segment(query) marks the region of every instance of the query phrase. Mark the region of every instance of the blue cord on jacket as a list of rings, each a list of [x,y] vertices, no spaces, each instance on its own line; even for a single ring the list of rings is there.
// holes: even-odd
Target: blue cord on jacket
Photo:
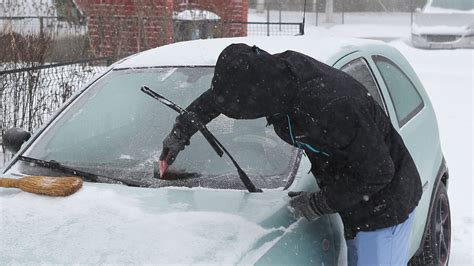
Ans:
[[[295,141],[292,130],[291,123],[289,116],[287,115],[288,126],[291,139],[294,145],[295,145],[299,148],[304,149],[303,147],[305,147],[311,151],[316,153],[320,153],[326,156],[328,156],[330,155],[306,143],[298,141]]]

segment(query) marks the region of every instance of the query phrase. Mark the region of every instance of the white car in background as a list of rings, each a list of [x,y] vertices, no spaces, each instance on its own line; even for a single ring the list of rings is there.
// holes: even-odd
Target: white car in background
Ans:
[[[412,45],[419,48],[438,49],[469,48],[474,48],[474,1],[470,0],[429,0],[425,7],[421,10],[417,10],[415,14],[412,29]]]

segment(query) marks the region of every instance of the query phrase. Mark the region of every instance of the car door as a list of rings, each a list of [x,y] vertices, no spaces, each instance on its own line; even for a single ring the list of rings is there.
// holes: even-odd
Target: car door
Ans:
[[[393,124],[403,139],[406,146],[415,162],[420,176],[423,189],[423,195],[417,207],[412,237],[411,255],[418,246],[423,234],[426,220],[428,214],[432,192],[436,177],[442,161],[442,155],[436,119],[433,108],[425,91],[416,74],[404,57],[397,52],[393,51],[393,54],[385,54],[380,53],[371,55],[370,59],[375,66],[377,74],[381,77],[380,82],[381,86],[385,88],[389,95],[390,103],[393,107],[396,120]]]
[[[412,237],[412,246],[410,250],[411,254],[417,248],[422,236],[428,212],[432,188],[437,171],[441,162],[438,130],[431,104],[420,82],[406,60],[399,54],[395,53],[383,56],[383,52],[372,53],[361,51],[351,54],[339,60],[334,66],[350,74],[365,86],[384,109],[389,116],[394,127],[402,137],[419,171],[424,191],[430,192],[424,193],[417,209]]]
[[[416,85],[418,80],[414,81],[399,65],[386,56],[359,51],[351,54],[343,58],[336,63],[334,67],[339,68],[352,76],[360,82],[367,88],[374,98],[382,107],[390,118],[393,126],[399,132],[416,163],[422,179],[422,184],[427,184],[432,168],[423,164],[426,151],[432,150],[433,153],[440,153],[429,147],[437,148],[433,145],[426,145],[427,141],[422,139],[429,137],[430,141],[433,141],[435,135],[432,131],[433,125],[429,124],[432,120],[429,108],[431,107],[422,96],[423,90]],[[424,143],[423,147],[419,146]],[[364,70],[367,74],[363,74]]]

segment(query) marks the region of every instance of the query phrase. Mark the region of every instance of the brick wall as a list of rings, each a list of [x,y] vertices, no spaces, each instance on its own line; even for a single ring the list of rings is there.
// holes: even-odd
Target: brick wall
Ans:
[[[173,29],[172,14],[173,10],[180,11],[189,8],[196,8],[213,12],[220,16],[222,21],[247,22],[248,0],[76,0],[77,6],[84,11],[87,17],[88,31],[92,53],[96,56],[121,56],[134,53],[173,42]],[[220,36],[226,37],[247,36],[247,25],[234,23],[221,23],[219,26]]]
[[[173,34],[172,21],[172,16],[173,0],[76,0],[79,7],[86,13],[89,38],[92,52],[95,56],[115,56],[119,57],[166,44],[171,43]]]

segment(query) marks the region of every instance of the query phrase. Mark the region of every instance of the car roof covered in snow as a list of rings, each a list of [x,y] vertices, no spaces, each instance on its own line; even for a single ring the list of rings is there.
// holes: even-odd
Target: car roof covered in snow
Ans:
[[[380,44],[380,41],[367,40],[361,39],[339,38],[328,36],[311,35],[309,36],[290,36],[268,37],[249,37],[227,38],[200,40],[181,42],[163,46],[145,51],[131,56],[115,65],[114,68],[118,69],[129,68],[138,68],[172,66],[211,66],[215,65],[219,54],[224,48],[233,43],[244,43],[251,46],[255,45],[271,54],[283,52],[287,50],[291,50],[303,53],[325,63],[330,64],[344,55],[359,50],[362,46],[370,44],[375,45]]]

